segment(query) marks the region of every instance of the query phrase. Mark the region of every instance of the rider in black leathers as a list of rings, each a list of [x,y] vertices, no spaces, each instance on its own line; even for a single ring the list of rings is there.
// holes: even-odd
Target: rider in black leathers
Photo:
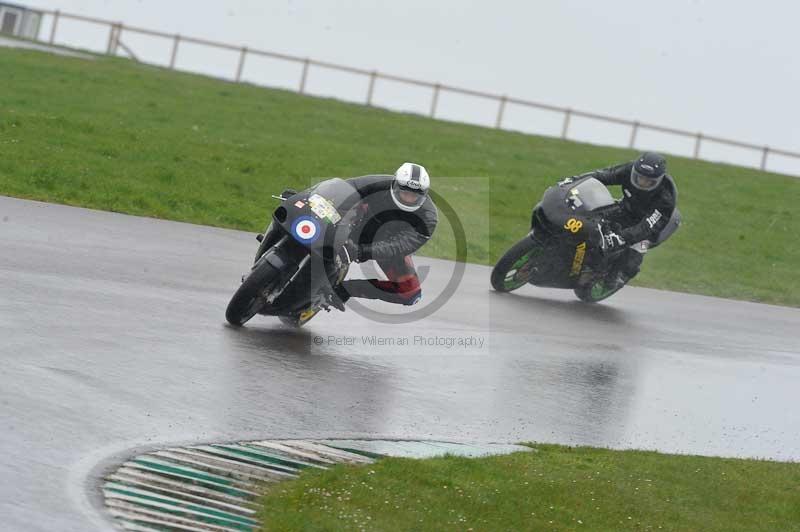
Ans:
[[[428,194],[430,179],[424,167],[413,163],[404,163],[394,175],[370,175],[348,179],[360,196],[357,207],[362,211],[361,222],[352,230],[353,240],[346,243],[340,256],[344,261],[353,262],[376,261],[386,275],[388,280],[346,280],[336,288],[336,294],[343,303],[351,297],[378,299],[405,305],[414,305],[421,297],[421,286],[411,255],[426,243],[432,236],[438,221],[437,208]]]
[[[378,299],[404,305],[413,305],[421,299],[421,284],[411,256],[432,237],[438,221],[437,209],[429,194],[430,178],[425,168],[415,163],[405,163],[392,175],[369,175],[347,179],[357,193],[349,207],[358,211],[358,224],[350,230],[351,237],[337,252],[339,260],[348,263],[374,260],[385,273],[387,280],[369,279],[346,280],[334,287],[335,296],[330,303],[344,311],[344,303],[351,297]],[[280,238],[281,233],[271,223],[264,234],[258,236],[261,243],[255,261]],[[285,189],[280,197],[288,198],[297,193],[295,189]]]
[[[607,186],[621,185],[623,194],[619,209],[609,217],[610,223],[599,228],[598,244],[605,254],[624,247],[625,251],[617,263],[618,282],[625,283],[638,274],[643,258],[643,254],[629,246],[645,241],[655,243],[659,235],[666,227],[676,207],[677,201],[677,188],[673,177],[666,173],[667,163],[663,156],[655,153],[643,153],[637,160],[589,172],[572,178],[594,177]]]

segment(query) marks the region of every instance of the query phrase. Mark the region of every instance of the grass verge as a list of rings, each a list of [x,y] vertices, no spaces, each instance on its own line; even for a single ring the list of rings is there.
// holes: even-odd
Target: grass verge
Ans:
[[[402,161],[413,160],[428,166],[437,188],[460,214],[469,238],[468,261],[489,264],[526,233],[530,210],[546,187],[558,178],[632,158],[635,152],[439,121],[286,92],[230,83],[107,58],[88,61],[35,52],[0,48],[0,194],[154,217],[254,231],[262,229],[273,204],[268,195],[289,186],[303,186],[316,176],[348,176],[393,171]],[[679,185],[684,227],[668,244],[650,254],[635,284],[718,296],[800,306],[800,278],[795,271],[800,259],[800,234],[796,229],[800,179],[673,157],[669,163]],[[441,229],[424,254],[448,258],[454,257],[451,233]],[[435,176],[486,176],[486,180],[437,180]]]
[[[655,452],[629,451],[537,445],[538,451],[478,459],[450,457],[421,460],[389,458],[366,467],[338,466],[326,471],[306,471],[296,480],[273,485],[260,501],[258,513],[265,530],[323,530],[356,529],[395,531],[420,530],[653,530],[755,531],[798,530],[800,519],[800,464],[660,454]]]

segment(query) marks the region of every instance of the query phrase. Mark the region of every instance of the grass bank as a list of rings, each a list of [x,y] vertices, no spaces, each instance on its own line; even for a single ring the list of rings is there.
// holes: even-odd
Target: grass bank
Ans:
[[[268,195],[289,186],[303,186],[316,176],[348,176],[391,171],[408,159],[427,165],[439,190],[460,214],[469,238],[469,261],[490,264],[527,230],[530,209],[547,186],[559,178],[634,157],[634,152],[433,120],[275,90],[228,83],[107,58],[88,61],[0,47],[0,194],[183,221],[255,231],[261,230],[273,204]],[[670,243],[648,257],[638,285],[789,305],[800,306],[800,277],[796,272],[800,251],[795,204],[800,194],[800,180],[736,167],[671,157],[670,167],[678,182],[685,225]],[[445,227],[423,253],[452,258],[452,239]],[[436,180],[436,176],[484,176],[483,180]]]
[[[638,451],[623,451],[543,445],[537,451],[479,459],[448,457],[424,460],[384,459],[368,467],[339,466],[327,471],[306,471],[296,480],[272,486],[259,503],[259,515],[265,530],[321,530],[360,529],[390,531],[429,530],[650,530],[758,531],[797,530],[800,522],[800,464],[671,455]]]

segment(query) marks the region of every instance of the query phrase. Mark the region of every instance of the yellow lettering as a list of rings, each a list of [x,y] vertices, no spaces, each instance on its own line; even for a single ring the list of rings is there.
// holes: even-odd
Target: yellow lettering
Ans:
[[[579,274],[581,270],[585,255],[586,247],[586,242],[582,242],[576,247],[576,251],[571,270],[570,275],[575,276]]]

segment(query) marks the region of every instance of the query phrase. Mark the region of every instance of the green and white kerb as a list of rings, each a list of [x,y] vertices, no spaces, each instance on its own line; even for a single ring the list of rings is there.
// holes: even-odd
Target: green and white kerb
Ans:
[[[368,464],[383,456],[422,458],[448,454],[467,456],[481,456],[531,450],[522,446],[497,444],[473,445],[417,441],[356,440],[272,440],[173,448],[144,454],[127,461],[105,479],[102,489],[106,507],[119,529],[135,531],[203,531],[228,532],[255,530],[259,525],[255,518],[254,500],[260,493],[264,484],[294,478],[305,468],[327,468],[340,463]]]

